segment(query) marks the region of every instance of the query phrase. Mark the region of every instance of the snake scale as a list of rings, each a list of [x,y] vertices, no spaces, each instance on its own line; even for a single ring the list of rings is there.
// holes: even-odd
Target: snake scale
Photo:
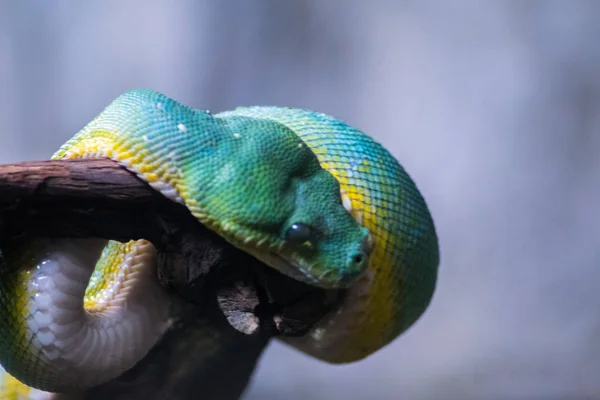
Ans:
[[[331,116],[307,110],[269,106],[242,107],[217,114],[191,108],[149,89],[136,89],[122,94],[53,154],[53,159],[92,158],[107,157],[117,161],[171,200],[184,204],[200,222],[236,247],[291,278],[322,288],[347,288],[347,294],[342,304],[316,324],[306,336],[282,339],[299,350],[332,364],[358,361],[384,347],[413,324],[428,307],[436,287],[439,259],[438,241],[432,217],[423,198],[412,179],[389,152],[366,134]],[[127,371],[150,350],[171,324],[174,299],[156,280],[155,248],[145,239],[123,243],[94,239],[35,239],[20,247],[2,249],[3,273],[0,280],[0,363],[6,372],[2,378],[5,398],[17,392],[33,397],[49,392],[67,392],[99,385]]]

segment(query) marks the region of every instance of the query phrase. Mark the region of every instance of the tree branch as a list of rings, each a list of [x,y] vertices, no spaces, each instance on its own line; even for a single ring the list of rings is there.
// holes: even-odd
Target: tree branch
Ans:
[[[116,162],[106,159],[81,159],[32,162],[0,165],[0,241],[14,240],[23,235],[86,237],[93,236],[122,241],[145,238],[157,244],[163,243],[171,233],[196,222],[184,206],[170,201]]]

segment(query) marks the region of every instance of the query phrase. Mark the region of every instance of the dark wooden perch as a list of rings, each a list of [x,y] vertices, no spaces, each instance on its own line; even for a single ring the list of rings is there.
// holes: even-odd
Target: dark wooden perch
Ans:
[[[98,237],[121,241],[136,239],[149,239],[159,251],[158,274],[162,284],[182,297],[189,306],[176,325],[138,365],[113,382],[80,394],[78,398],[159,398],[182,399],[200,397],[214,399],[236,399],[247,384],[257,359],[270,337],[281,335],[302,335],[340,298],[341,293],[318,290],[296,282],[261,264],[258,260],[226,243],[222,238],[199,223],[183,205],[170,201],[126,169],[108,159],[85,159],[27,162],[0,166],[0,247],[32,237]],[[217,384],[218,378],[226,380],[227,384]]]

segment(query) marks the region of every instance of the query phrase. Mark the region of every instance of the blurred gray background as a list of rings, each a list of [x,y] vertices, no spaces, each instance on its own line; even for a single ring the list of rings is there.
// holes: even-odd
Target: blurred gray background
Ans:
[[[452,1],[294,1],[4,1],[0,0],[0,163],[46,158],[120,93],[139,86],[155,89],[191,106],[218,111],[241,105],[266,104],[302,107],[333,114],[362,129],[387,146],[413,176],[429,204],[439,231],[442,258],[438,288],[429,310],[413,328],[388,347],[360,363],[336,367],[316,361],[276,342],[265,353],[245,400],[272,399],[600,399],[600,173],[600,1]]]

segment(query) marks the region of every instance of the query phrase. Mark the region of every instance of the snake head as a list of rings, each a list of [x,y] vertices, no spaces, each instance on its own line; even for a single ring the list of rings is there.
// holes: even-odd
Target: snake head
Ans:
[[[91,156],[107,156],[117,160],[171,199],[183,202],[197,219],[232,244],[292,278],[320,287],[337,288],[347,287],[366,270],[370,251],[369,232],[358,224],[342,205],[339,181],[321,166],[316,155],[296,133],[283,124],[268,119],[229,115],[225,112],[215,115],[188,107],[164,95],[148,90],[136,90],[121,95],[62,148],[56,157]]]
[[[333,175],[321,167],[316,156],[294,132],[282,125],[273,121],[241,117],[225,117],[220,119],[219,132],[231,132],[216,144],[210,174],[213,178],[208,181],[202,177],[208,170],[196,169],[189,175],[198,179],[189,186],[194,188],[203,213],[208,214],[213,229],[231,243],[268,265],[295,279],[318,287],[329,288],[347,288],[366,270],[371,249],[369,231],[357,223],[343,206],[338,182]]]
[[[328,171],[320,170],[295,182],[293,190],[296,200],[292,212],[285,220],[278,230],[278,239],[282,244],[264,253],[255,256],[288,276],[311,285],[326,288],[337,288],[348,287],[366,270],[372,247],[370,234],[366,228],[360,226],[356,221],[344,208],[341,201],[338,181]]]

